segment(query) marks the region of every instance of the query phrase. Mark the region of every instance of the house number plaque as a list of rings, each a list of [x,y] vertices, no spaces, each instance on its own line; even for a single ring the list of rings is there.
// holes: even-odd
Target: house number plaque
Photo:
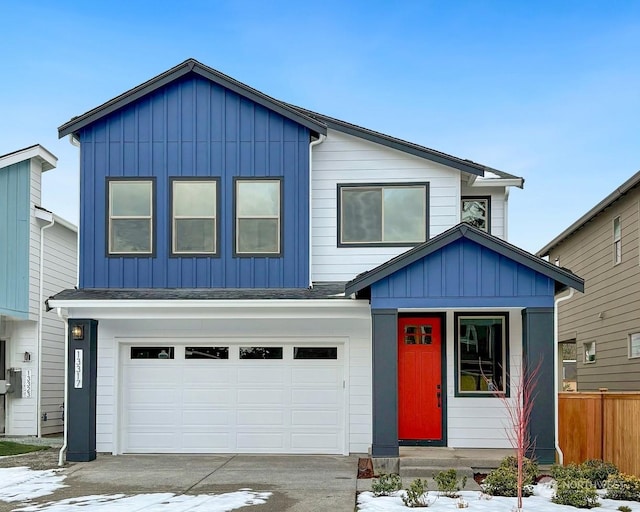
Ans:
[[[83,349],[75,349],[74,376],[74,389],[81,389],[83,386],[82,378],[83,368]]]

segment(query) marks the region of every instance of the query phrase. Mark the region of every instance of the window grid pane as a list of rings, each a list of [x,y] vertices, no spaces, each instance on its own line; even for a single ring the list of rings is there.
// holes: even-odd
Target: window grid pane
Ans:
[[[386,185],[384,186],[367,186],[357,187],[345,186],[340,189],[341,214],[340,223],[340,243],[347,244],[388,243],[419,243],[426,240],[426,185],[405,186],[407,185]]]
[[[280,196],[281,184],[280,180],[237,180],[236,185],[236,254],[278,254],[280,250],[280,224],[281,200]]]

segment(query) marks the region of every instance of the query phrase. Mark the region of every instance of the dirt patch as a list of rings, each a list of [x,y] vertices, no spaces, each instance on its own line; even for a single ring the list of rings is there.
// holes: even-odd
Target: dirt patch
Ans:
[[[358,470],[357,479],[370,479],[374,477],[374,473],[373,466],[371,458],[358,458]]]
[[[17,467],[28,467],[35,470],[42,470],[58,468],[58,462],[59,448],[48,448],[48,449],[20,455],[0,457],[0,468]],[[69,467],[69,463],[65,463],[65,467]]]
[[[474,473],[474,475],[473,477],[475,481],[480,486],[487,476],[487,473]]]

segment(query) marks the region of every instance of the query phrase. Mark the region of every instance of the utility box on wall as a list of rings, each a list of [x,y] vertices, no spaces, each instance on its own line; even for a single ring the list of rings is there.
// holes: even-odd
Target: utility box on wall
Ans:
[[[12,398],[22,398],[22,369],[15,368],[11,368],[7,370],[8,383],[7,394]]]

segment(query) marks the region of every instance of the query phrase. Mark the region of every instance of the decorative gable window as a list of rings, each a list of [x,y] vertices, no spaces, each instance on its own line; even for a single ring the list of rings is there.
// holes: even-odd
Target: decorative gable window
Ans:
[[[405,184],[360,184],[338,185],[338,207],[339,213],[338,246],[410,246],[426,241],[428,237],[428,183],[407,183]]]
[[[490,232],[490,204],[491,200],[490,196],[483,196],[481,197],[462,197],[461,202],[461,221],[470,224],[475,227],[486,232]]]
[[[171,251],[172,255],[217,255],[217,230],[218,180],[199,178],[195,179],[173,178],[171,182],[172,234]]]
[[[281,244],[282,194],[282,178],[235,178],[235,256],[280,256],[282,252]]]
[[[116,256],[127,255],[152,255],[154,251],[154,178],[143,179],[109,178],[108,183],[108,254]]]
[[[614,259],[614,264],[620,263],[622,258],[621,241],[621,226],[620,217],[616,217],[613,221],[613,237]]]

